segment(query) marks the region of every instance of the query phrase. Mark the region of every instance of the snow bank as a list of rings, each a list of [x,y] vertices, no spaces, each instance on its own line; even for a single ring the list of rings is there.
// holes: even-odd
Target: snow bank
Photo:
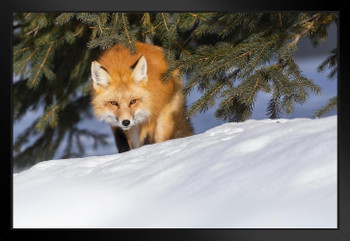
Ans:
[[[146,146],[121,154],[96,157],[44,161],[14,176],[14,228],[42,227],[105,228],[128,227],[136,228],[147,227],[205,228],[209,227],[234,228],[337,228],[337,115],[320,119],[308,119],[250,120],[243,123],[227,123],[195,136]]]

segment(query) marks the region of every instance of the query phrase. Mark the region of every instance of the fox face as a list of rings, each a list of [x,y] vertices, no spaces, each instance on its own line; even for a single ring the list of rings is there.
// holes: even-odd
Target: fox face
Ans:
[[[122,74],[112,73],[110,75],[109,71],[96,61],[92,62],[91,69],[92,85],[95,91],[95,94],[92,102],[95,115],[98,120],[106,122],[112,126],[122,128],[123,130],[127,130],[133,127],[141,124],[147,121],[150,117],[148,92],[144,90],[144,86],[147,85],[148,78],[147,73],[147,63],[145,57],[141,56],[137,62]]]

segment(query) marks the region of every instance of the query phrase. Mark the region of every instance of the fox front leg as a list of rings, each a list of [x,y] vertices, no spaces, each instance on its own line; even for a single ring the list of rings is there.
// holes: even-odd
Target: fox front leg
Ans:
[[[121,128],[117,127],[115,127],[111,126],[112,131],[114,136],[115,142],[118,149],[119,153],[125,152],[130,150],[130,146],[129,145],[125,134]]]

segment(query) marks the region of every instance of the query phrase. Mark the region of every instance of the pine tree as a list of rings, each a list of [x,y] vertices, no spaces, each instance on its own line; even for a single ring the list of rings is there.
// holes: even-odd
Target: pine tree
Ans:
[[[106,136],[98,134],[92,130],[80,129],[76,126],[83,119],[92,117],[90,106],[90,64],[104,50],[116,43],[122,44],[135,53],[135,41],[152,43],[163,47],[170,67],[163,77],[165,82],[170,73],[176,69],[180,75],[187,75],[184,92],[188,94],[196,87],[203,95],[189,107],[187,115],[191,116],[198,112],[204,112],[218,103],[215,117],[229,121],[243,121],[251,116],[258,92],[264,92],[271,95],[266,111],[268,118],[277,118],[283,113],[290,114],[294,109],[295,103],[305,103],[311,93],[320,93],[320,88],[310,79],[306,78],[294,60],[294,53],[301,38],[308,37],[316,45],[327,36],[327,29],[330,24],[337,21],[337,13],[290,13],[181,13],[145,12],[69,13],[15,13],[13,25],[13,69],[14,73],[13,98],[14,121],[20,120],[28,110],[36,110],[43,104],[45,113],[21,134],[14,145],[14,162],[21,166],[52,158],[63,140],[68,139],[64,157],[80,156],[84,151],[80,138],[84,136],[93,138],[96,146],[106,143]],[[78,154],[72,151],[73,146],[78,146]],[[28,144],[31,137],[37,138],[34,143]]]

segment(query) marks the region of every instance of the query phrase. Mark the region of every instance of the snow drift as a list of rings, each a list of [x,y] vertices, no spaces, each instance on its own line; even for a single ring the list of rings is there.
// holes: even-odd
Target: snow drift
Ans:
[[[191,137],[167,141],[162,143],[145,146],[125,153],[105,156],[71,159],[53,160],[42,162],[25,171],[14,175],[14,228],[46,227],[55,228],[119,228],[123,227],[138,228],[144,227],[197,228],[219,227],[224,228],[337,228],[337,115],[320,119],[309,119],[249,120],[243,123],[228,123]]]

